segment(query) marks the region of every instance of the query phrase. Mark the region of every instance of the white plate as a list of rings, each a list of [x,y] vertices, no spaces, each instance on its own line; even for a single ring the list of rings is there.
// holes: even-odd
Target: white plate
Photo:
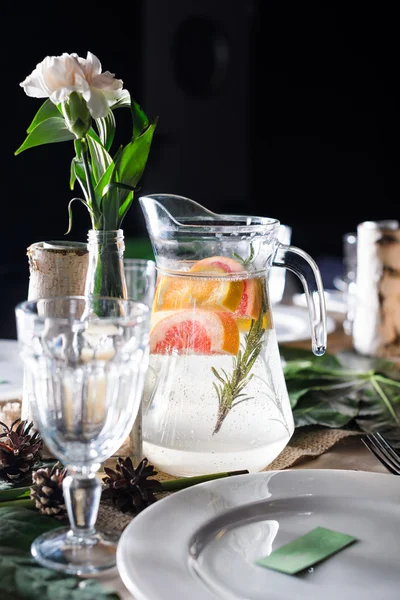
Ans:
[[[16,340],[0,339],[0,401],[16,400],[22,398],[23,376],[23,369],[21,359],[18,352],[18,343]],[[5,381],[5,383],[1,383],[1,381]]]
[[[123,581],[136,600],[213,600],[217,598],[233,600],[366,600],[398,600],[400,584],[399,558],[400,538],[400,477],[387,474],[334,470],[288,470],[243,475],[212,481],[183,490],[155,503],[133,519],[123,533],[117,551],[117,565]],[[300,575],[290,576],[258,566],[254,562],[284,544],[317,527],[321,526],[355,536],[358,541]]]
[[[325,290],[326,309],[328,311],[346,314],[347,306],[344,292],[337,290]],[[306,307],[306,297],[304,293],[295,293],[292,298],[293,303],[297,306]]]
[[[296,306],[278,304],[272,306],[272,315],[277,337],[279,343],[306,340],[311,338],[311,329],[308,309]],[[327,334],[332,333],[336,328],[336,324],[334,319],[328,315],[327,318]]]

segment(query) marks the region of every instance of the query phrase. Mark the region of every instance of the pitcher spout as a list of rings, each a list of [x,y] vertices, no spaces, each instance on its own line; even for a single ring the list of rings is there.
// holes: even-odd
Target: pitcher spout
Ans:
[[[202,219],[213,220],[219,216],[190,199],[182,196],[169,194],[154,194],[140,197],[139,200],[150,236],[153,234],[157,235],[162,230],[177,231],[181,226],[185,224],[183,221],[190,219]]]
[[[280,224],[278,220],[266,217],[222,214],[214,213],[189,198],[170,194],[155,194],[141,197],[139,201],[144,214],[147,230],[152,244],[157,266],[169,269],[185,270],[188,262],[219,255],[231,257],[238,256],[247,264],[250,255],[252,259],[250,270],[266,270],[270,265],[277,241],[277,235]]]

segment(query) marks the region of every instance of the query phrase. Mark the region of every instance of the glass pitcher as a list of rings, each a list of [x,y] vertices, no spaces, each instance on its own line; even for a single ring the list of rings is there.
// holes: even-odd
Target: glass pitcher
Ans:
[[[323,286],[317,265],[306,252],[278,241],[279,221],[273,218],[215,214],[190,199],[174,195],[145,195],[140,200],[157,265],[157,280],[151,318],[150,359],[143,400],[143,453],[159,470],[180,477],[245,469],[251,472],[263,470],[276,458],[287,444],[294,430],[293,418],[283,373],[270,304],[268,286],[268,271],[273,266],[288,268],[299,276],[305,289],[310,315],[313,354],[322,355],[326,349],[326,313]]]

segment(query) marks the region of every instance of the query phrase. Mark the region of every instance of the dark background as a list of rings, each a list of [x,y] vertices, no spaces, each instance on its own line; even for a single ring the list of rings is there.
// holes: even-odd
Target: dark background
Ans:
[[[309,252],[319,263],[326,287],[332,287],[332,277],[341,270],[342,235],[366,220],[399,218],[398,203],[398,67],[398,36],[395,9],[386,4],[276,2],[265,0],[145,0],[102,5],[52,5],[51,9],[2,8],[1,189],[0,283],[2,315],[0,337],[14,337],[14,304],[27,296],[28,281],[27,246],[36,241],[62,239],[67,228],[67,204],[74,194],[69,189],[69,168],[74,149],[71,142],[39,147],[13,156],[42,100],[27,97],[19,84],[45,56],[75,52],[84,57],[88,49],[100,58],[104,69],[114,72],[151,118],[160,117],[150,156],[138,194],[164,192],[189,196],[216,212],[253,214],[274,217],[293,227],[292,243]],[[142,214],[135,202],[122,226],[126,237],[146,237]],[[67,239],[84,241],[91,222],[84,207],[76,204],[73,230]],[[128,143],[131,124],[129,110],[117,111],[117,143]]]

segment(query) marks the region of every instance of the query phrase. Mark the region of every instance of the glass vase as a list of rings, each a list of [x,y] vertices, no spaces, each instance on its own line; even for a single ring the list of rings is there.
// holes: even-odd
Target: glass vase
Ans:
[[[92,295],[127,299],[127,290],[124,272],[123,260],[125,248],[123,230],[97,230],[93,229],[88,231],[88,242],[89,258],[85,289],[85,296]]]

